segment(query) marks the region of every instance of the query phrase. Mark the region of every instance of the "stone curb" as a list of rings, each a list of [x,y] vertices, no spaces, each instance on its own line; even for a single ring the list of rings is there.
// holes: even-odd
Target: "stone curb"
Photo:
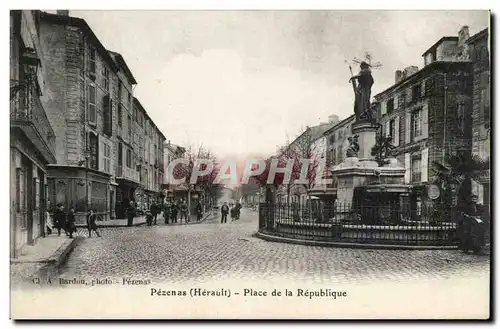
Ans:
[[[263,240],[273,242],[277,242],[294,244],[298,244],[310,246],[333,247],[341,248],[364,249],[372,249],[395,250],[451,250],[458,249],[457,246],[423,246],[401,245],[373,244],[351,243],[340,242],[320,241],[306,240],[283,237],[275,236],[266,234],[259,232],[257,232],[252,235]]]
[[[56,252],[47,259],[44,266],[37,271],[38,277],[43,277],[57,272],[60,267],[66,262],[70,254],[76,246],[78,242],[84,239],[81,237],[76,237],[73,239],[68,239],[68,242],[65,242],[60,248],[56,250]]]

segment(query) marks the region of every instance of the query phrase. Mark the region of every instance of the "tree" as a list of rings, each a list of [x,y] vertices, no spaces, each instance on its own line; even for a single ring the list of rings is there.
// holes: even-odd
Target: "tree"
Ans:
[[[447,156],[446,155],[444,164],[438,161],[433,161],[434,177],[434,183],[441,187],[442,191],[449,194],[452,190],[452,186],[459,186],[456,196],[458,197],[458,202],[464,201],[471,195],[472,189],[472,181],[478,181],[485,177],[489,174],[490,163],[489,159],[483,159],[476,155],[472,155],[472,153],[468,151],[459,151]]]
[[[322,155],[320,154],[322,150],[317,141],[320,139],[313,135],[315,127],[311,128],[309,127],[298,136],[295,140],[291,142],[288,140],[285,146],[281,147],[278,154],[279,159],[285,164],[289,161],[293,161],[290,184],[286,184],[287,198],[289,201],[292,189],[299,193],[303,190],[308,190],[315,186],[317,169]],[[302,159],[309,159],[310,161],[308,165],[306,176],[307,183],[298,184],[293,182],[299,179],[302,171]],[[299,192],[295,187],[301,188]]]
[[[175,179],[185,178],[185,183],[180,185],[187,189],[188,197],[188,209],[191,210],[191,195],[193,191],[198,191],[200,194],[202,205],[207,203],[206,197],[212,203],[214,198],[221,194],[222,186],[214,183],[220,168],[216,160],[216,157],[201,145],[196,148],[190,147],[186,149],[185,158],[188,160],[186,164],[182,163],[175,166],[173,171],[173,175]],[[213,162],[213,169],[209,174],[198,177],[195,182],[191,184],[191,178],[193,174],[194,166],[198,164],[198,160],[202,159],[207,159]],[[204,163],[201,163],[200,170],[206,170],[208,166]]]

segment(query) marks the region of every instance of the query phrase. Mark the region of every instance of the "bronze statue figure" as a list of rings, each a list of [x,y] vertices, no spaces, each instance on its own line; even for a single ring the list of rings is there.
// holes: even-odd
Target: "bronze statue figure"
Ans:
[[[356,116],[356,121],[364,120],[360,117],[369,110],[370,112],[371,102],[370,104],[371,93],[371,89],[374,83],[374,80],[371,74],[371,70],[369,64],[365,62],[360,62],[360,72],[356,75],[351,77],[348,81],[352,83],[355,94],[354,112]]]
[[[354,136],[348,138],[349,144],[349,146],[346,152],[346,157],[356,157],[358,156],[359,148],[358,139],[358,135],[354,135]]]

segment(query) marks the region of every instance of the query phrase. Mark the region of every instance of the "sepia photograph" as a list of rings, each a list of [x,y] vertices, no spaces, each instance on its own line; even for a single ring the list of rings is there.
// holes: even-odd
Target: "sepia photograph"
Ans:
[[[271,9],[141,10],[11,9],[10,14],[10,124],[9,175],[10,316],[11,320],[39,319],[113,319],[206,320],[210,319],[455,320],[489,320],[491,316],[491,151],[492,138],[491,75],[492,13],[488,10],[288,10]]]

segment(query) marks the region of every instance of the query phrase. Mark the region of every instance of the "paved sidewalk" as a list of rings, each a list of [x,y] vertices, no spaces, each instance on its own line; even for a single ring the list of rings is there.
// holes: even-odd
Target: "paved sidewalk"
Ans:
[[[12,284],[20,283],[25,280],[29,280],[34,277],[47,272],[55,270],[65,262],[67,257],[76,245],[80,238],[70,239],[64,234],[60,236],[54,235],[38,239],[36,243],[32,246],[25,246],[18,257],[14,258],[11,258],[10,263],[11,263],[10,270]]]

